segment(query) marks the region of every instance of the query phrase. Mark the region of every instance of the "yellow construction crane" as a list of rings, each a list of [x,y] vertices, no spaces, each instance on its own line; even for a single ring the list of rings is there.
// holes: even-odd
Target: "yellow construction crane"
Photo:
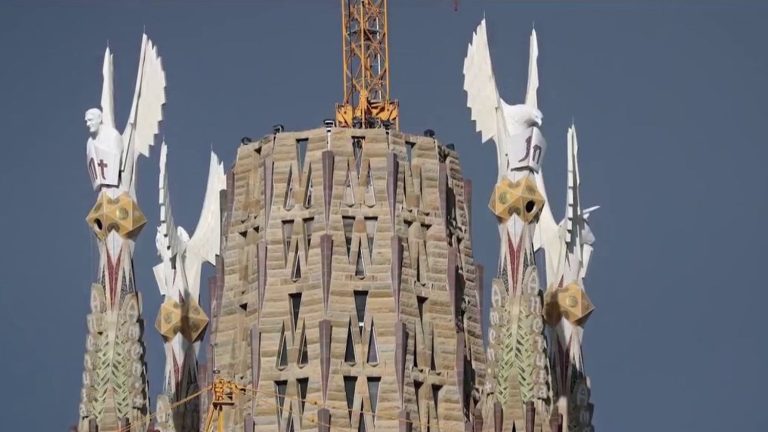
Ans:
[[[231,381],[216,377],[212,386],[212,393],[213,397],[205,421],[204,432],[213,432],[214,421],[216,421],[216,432],[224,432],[224,415],[223,411],[225,406],[231,406],[235,404],[235,393],[245,393],[245,388],[236,384]]]
[[[387,0],[342,0],[342,26],[344,102],[336,105],[336,124],[340,127],[373,128],[382,127],[398,127],[399,108],[396,100],[390,100],[389,89],[389,63],[387,35]]]

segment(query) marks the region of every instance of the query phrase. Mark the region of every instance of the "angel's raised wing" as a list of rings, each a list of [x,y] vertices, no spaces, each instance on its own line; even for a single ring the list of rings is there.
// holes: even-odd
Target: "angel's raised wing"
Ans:
[[[167,160],[167,146],[164,140],[161,146],[159,180],[159,199],[160,217],[159,232],[164,240],[161,242],[166,251],[157,251],[162,255],[167,254],[168,257],[172,257],[178,254],[184,248],[183,239],[179,238],[177,227],[175,224],[172,212],[170,200],[170,194],[168,186],[168,178],[166,166]]]
[[[114,129],[115,127],[114,113],[113,70],[113,56],[109,47],[107,47],[105,51],[102,74],[103,74],[103,83],[101,101],[102,119],[102,123]]]
[[[578,141],[575,126],[570,127],[568,140],[568,193],[565,223],[568,235],[566,241],[569,249],[573,251],[579,262],[579,277],[585,277],[592,251],[595,238],[588,224],[588,216],[600,206],[595,206],[585,209],[581,209],[580,178],[578,162]]]
[[[135,91],[131,109],[127,124],[122,136],[124,149],[123,170],[130,175],[131,184],[133,184],[133,165],[140,154],[148,156],[150,146],[154,144],[154,136],[158,133],[159,124],[162,119],[162,108],[166,100],[165,90],[166,79],[161,60],[156,47],[147,36],[143,34]]]
[[[186,252],[186,263],[185,268],[190,291],[199,290],[200,269],[203,261],[215,265],[216,255],[220,253],[221,224],[220,192],[226,188],[226,177],[223,164],[212,150],[209,167],[209,173],[204,201],[199,220],[194,232],[187,245]]]
[[[538,190],[544,198],[545,202],[534,230],[533,243],[534,251],[544,248],[545,253],[546,271],[547,285],[553,284],[558,277],[558,273],[564,258],[564,249],[565,245],[560,226],[555,220],[549,203],[543,178],[543,171],[540,170],[538,173],[534,173]]]
[[[578,164],[578,143],[574,124],[568,129],[567,142],[568,155],[567,160],[567,196],[565,222],[567,236],[565,240],[569,247],[573,249],[578,259],[581,260],[581,244],[582,228],[583,224],[579,190],[580,182]]]
[[[476,122],[476,131],[480,132],[482,143],[494,138],[498,139],[499,108],[501,103],[492,67],[486,31],[485,19],[483,19],[474,33],[471,43],[469,44],[463,67],[464,79],[464,89],[467,93],[467,105],[471,111],[471,119]]]
[[[174,221],[170,201],[170,195],[168,187],[168,179],[166,167],[167,157],[167,146],[164,141],[161,146],[159,177],[159,182],[158,186],[159,194],[159,202],[160,216],[159,225],[157,229],[156,244],[157,249],[162,261],[157,265],[153,269],[161,294],[166,295],[172,294],[171,289],[174,284],[174,269],[180,267],[178,263],[173,260],[184,247],[183,239],[179,237],[177,228]]]
[[[526,93],[525,104],[533,108],[538,109],[538,103],[537,92],[539,85],[539,81],[537,61],[538,57],[538,44],[536,31],[533,29],[530,36],[529,53],[529,64],[527,88]]]
[[[209,167],[209,173],[205,197],[199,220],[187,248],[189,254],[191,252],[195,253],[211,264],[215,264],[215,256],[219,254],[220,236],[220,192],[226,188],[226,177],[223,166],[216,154],[212,150]]]
[[[553,215],[543,178],[543,168],[534,173],[538,189],[544,198],[545,202],[534,231],[533,246],[535,251],[543,248],[545,253],[547,285],[555,283],[564,262],[564,250],[565,246],[560,226],[556,221]],[[530,41],[528,79],[525,104],[538,110],[538,100],[537,93],[539,85],[538,64],[538,44],[537,35],[535,29],[531,32]]]

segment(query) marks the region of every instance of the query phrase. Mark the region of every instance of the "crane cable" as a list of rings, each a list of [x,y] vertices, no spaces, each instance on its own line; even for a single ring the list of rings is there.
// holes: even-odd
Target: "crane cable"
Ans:
[[[177,407],[182,405],[198,397],[204,393],[212,388],[212,385],[209,385],[180,400],[170,404],[170,411]],[[138,430],[145,430],[149,425],[149,423],[152,418],[157,416],[157,411],[150,413],[146,415],[144,419],[141,423],[141,428]],[[116,432],[130,432],[134,425],[129,424],[125,427],[120,427]]]

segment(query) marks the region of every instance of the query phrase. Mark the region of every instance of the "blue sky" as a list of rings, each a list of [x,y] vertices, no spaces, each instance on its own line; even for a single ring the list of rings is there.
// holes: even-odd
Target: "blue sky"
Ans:
[[[486,203],[495,179],[495,152],[492,145],[481,145],[465,105],[461,72],[467,42],[485,12],[496,76],[506,101],[522,101],[525,84],[528,35],[534,21],[540,41],[540,105],[549,146],[545,159],[547,187],[556,215],[562,215],[565,199],[565,130],[574,119],[579,132],[583,205],[602,205],[590,220],[598,242],[585,286],[597,308],[587,324],[584,353],[592,382],[597,430],[644,431],[648,429],[686,431],[759,430],[767,425],[768,349],[760,317],[768,300],[764,283],[768,178],[765,136],[768,65],[768,4],[757,1],[463,1],[455,13],[450,0],[390,0],[390,50],[392,95],[401,101],[401,129],[415,133],[431,127],[443,143],[454,142],[461,155],[464,173],[474,181],[473,221],[475,257],[485,265],[488,285],[496,262],[497,234]],[[168,164],[175,215],[182,226],[193,227],[201,205],[211,146],[231,166],[240,137],[266,135],[277,122],[295,131],[319,126],[342,96],[339,1],[280,1],[238,2],[84,2],[4,2],[0,7],[0,132],[4,150],[0,162],[0,224],[4,229],[0,258],[0,368],[4,373],[0,410],[3,429],[64,430],[76,421],[90,284],[96,264],[96,250],[84,217],[94,201],[85,166],[84,110],[99,104],[103,50],[108,41],[115,54],[117,124],[124,125],[131,101],[141,30],[145,28],[163,56],[168,82],[163,134],[170,147]],[[156,261],[152,231],[157,219],[158,147],[139,163],[139,200],[150,222],[135,248],[137,283],[143,293],[152,397],[160,391],[163,363],[162,341],[152,327],[160,299],[150,270]]]

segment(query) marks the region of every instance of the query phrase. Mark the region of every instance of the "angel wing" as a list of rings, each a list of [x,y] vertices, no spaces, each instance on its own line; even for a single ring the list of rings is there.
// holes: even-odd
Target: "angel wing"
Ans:
[[[199,291],[200,270],[203,261],[214,264],[216,255],[220,253],[221,224],[220,207],[220,192],[226,188],[226,177],[223,164],[212,150],[211,153],[208,178],[205,197],[198,223],[186,249],[186,263],[185,267],[187,279],[191,291],[195,290]]]
[[[114,111],[113,75],[114,77],[113,66],[113,56],[109,47],[107,47],[105,51],[102,74],[103,74],[103,83],[101,101],[102,119],[102,123],[114,129],[115,128]]]
[[[567,162],[567,196],[565,221],[564,220],[567,233],[566,242],[569,246],[575,250],[575,254],[580,258],[581,216],[581,211],[579,191],[579,184],[580,184],[577,158],[578,156],[578,143],[576,135],[575,126],[573,125],[568,129],[567,138],[567,149],[568,153]]]
[[[219,254],[220,236],[220,192],[226,188],[226,177],[223,164],[219,161],[218,157],[212,150],[209,167],[209,172],[205,198],[198,223],[187,248],[188,252],[192,251],[200,256],[209,263],[214,264],[216,255]]]
[[[593,249],[593,245],[595,241],[595,237],[590,227],[588,219],[591,213],[599,208],[601,206],[593,206],[583,211],[583,215],[584,229],[582,241],[582,263],[580,271],[580,278],[585,278]]]
[[[147,36],[143,34],[135,91],[132,106],[126,127],[123,133],[123,169],[133,186],[134,174],[133,167],[137,158],[141,155],[148,156],[150,146],[154,144],[154,137],[158,131],[159,123],[163,119],[162,108],[166,100],[165,90],[166,80],[161,58],[158,54],[157,48]]]
[[[529,61],[528,80],[526,93],[525,104],[535,109],[538,109],[538,103],[537,92],[539,85],[539,81],[537,61],[538,57],[538,44],[536,31],[533,29],[530,36],[529,51]]]
[[[177,228],[173,218],[170,201],[170,195],[168,187],[168,178],[166,169],[167,155],[167,146],[164,141],[161,146],[159,182],[158,188],[159,192],[159,198],[160,218],[156,240],[156,246],[162,261],[157,265],[153,269],[161,294],[168,295],[173,285],[174,275],[173,277],[174,269],[178,264],[172,262],[173,257],[178,256],[179,251],[183,248],[183,240],[179,237]]]
[[[483,19],[477,28],[469,45],[463,66],[464,82],[463,88],[467,93],[467,104],[471,112],[471,119],[476,122],[476,131],[481,133],[481,139],[483,143],[494,138],[498,138],[498,129],[499,113],[502,102],[499,95],[493,71],[490,55],[486,31],[485,19]]]
[[[166,166],[167,160],[167,146],[164,140],[161,146],[159,184],[159,197],[160,219],[159,232],[165,240],[163,246],[166,251],[157,251],[162,255],[166,252],[170,258],[184,249],[184,243],[178,234],[178,230],[173,217],[170,200],[170,194],[168,186],[168,178]]]
[[[562,268],[561,264],[564,257],[564,244],[559,224],[555,221],[546,192],[545,185],[543,179],[543,171],[534,174],[538,190],[544,198],[545,202],[534,230],[533,243],[534,251],[544,248],[545,253],[547,286],[553,284],[558,277],[558,273]]]
[[[579,189],[578,148],[575,126],[571,125],[567,131],[567,192],[565,216],[560,224],[556,223],[549,205],[541,172],[536,175],[537,185],[540,191],[545,198],[545,204],[534,233],[534,250],[544,247],[547,267],[547,283],[550,284],[560,277],[565,268],[564,253],[567,248],[580,264],[583,260],[582,252],[583,216],[580,205]]]

